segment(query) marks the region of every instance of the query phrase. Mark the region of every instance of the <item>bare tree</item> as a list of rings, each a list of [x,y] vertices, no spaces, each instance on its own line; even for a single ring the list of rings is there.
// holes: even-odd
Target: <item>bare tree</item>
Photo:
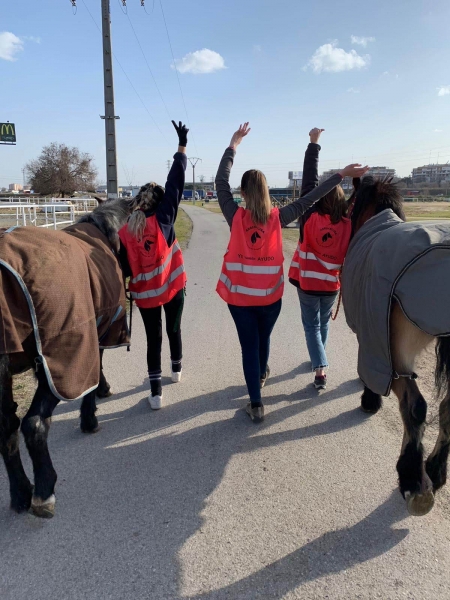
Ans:
[[[33,190],[41,195],[70,196],[76,191],[90,191],[95,189],[95,179],[98,172],[93,164],[93,159],[89,154],[80,152],[79,148],[71,147],[54,142],[43,148],[40,156],[26,165],[26,169],[29,175],[29,181]]]
[[[200,183],[204,183],[205,180],[205,176],[204,175],[200,175],[199,179]]]

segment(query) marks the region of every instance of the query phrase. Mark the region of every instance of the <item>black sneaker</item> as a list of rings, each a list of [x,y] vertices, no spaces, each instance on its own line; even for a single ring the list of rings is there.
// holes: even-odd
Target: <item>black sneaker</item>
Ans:
[[[260,388],[262,389],[270,375],[270,369],[268,365],[267,365],[265,374],[261,376],[260,381]]]
[[[327,380],[326,375],[322,375],[324,376],[315,376],[314,385],[314,386],[317,390],[326,389],[327,385]]]
[[[259,423],[263,421],[264,419],[264,407],[262,404],[258,406],[254,407],[252,407],[251,402],[248,402],[247,406],[246,407],[246,412],[254,423]]]

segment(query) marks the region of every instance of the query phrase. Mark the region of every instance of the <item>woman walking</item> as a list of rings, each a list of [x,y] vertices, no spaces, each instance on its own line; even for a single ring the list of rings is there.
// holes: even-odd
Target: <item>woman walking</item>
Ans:
[[[244,123],[235,133],[222,158],[215,180],[220,207],[231,229],[230,243],[225,254],[217,291],[220,296],[227,304],[235,323],[242,350],[243,369],[250,400],[246,407],[246,412],[255,423],[264,420],[264,407],[261,400],[261,391],[270,373],[268,364],[271,333],[281,310],[281,299],[284,287],[282,240],[281,227],[297,219],[314,203],[338,185],[345,176],[362,176],[366,169],[354,164],[348,166],[305,196],[280,209],[272,207],[265,175],[259,170],[247,170],[242,177],[241,193],[247,208],[239,208],[234,202],[229,183],[230,173],[237,147],[249,132],[249,123]]]
[[[340,288],[339,274],[349,245],[351,233],[351,222],[347,217],[347,204],[342,186],[338,185],[326,194],[303,215],[300,224],[300,239],[289,270],[289,281],[296,286],[300,302],[302,321],[312,368],[315,373],[314,385],[316,389],[325,389],[327,385],[326,369],[328,365],[326,346],[332,309]],[[318,158],[321,147],[318,142],[324,129],[314,128],[309,133],[310,141],[305,154],[301,195],[304,197],[318,186]]]
[[[183,310],[186,280],[182,252],[175,235],[174,226],[185,183],[187,133],[189,131],[180,121],[178,126],[172,121],[179,138],[179,146],[168,176],[165,189],[153,182],[142,186],[136,197],[136,207],[127,224],[119,232],[121,244],[120,259],[125,275],[130,277],[129,288],[131,295],[139,309],[143,320],[147,339],[147,361],[150,384],[149,404],[154,411],[162,407],[161,359],[162,333],[161,307],[165,310],[166,328],[170,349],[172,382],[181,381],[182,360],[181,318]]]

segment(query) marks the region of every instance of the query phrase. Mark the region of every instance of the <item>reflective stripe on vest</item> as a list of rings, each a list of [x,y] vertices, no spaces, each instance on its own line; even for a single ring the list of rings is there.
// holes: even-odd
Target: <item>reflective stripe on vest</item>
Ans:
[[[326,262],[323,260],[317,257],[314,253],[310,252],[305,252],[301,250],[299,252],[300,257],[305,259],[318,261],[321,265],[330,270],[336,270],[340,269],[342,265],[340,264],[335,264]]]
[[[220,276],[220,281],[226,286],[231,293],[237,293],[252,296],[265,297],[275,293],[284,282],[284,277],[282,274],[276,285],[272,288],[267,289],[251,288],[239,285],[233,285],[228,277],[222,272]],[[252,268],[258,268],[257,266]],[[270,272],[272,275],[273,271]]]
[[[160,296],[166,292],[170,284],[182,274],[186,271],[183,263],[176,269],[172,272],[167,281],[163,286],[157,289],[153,289],[138,293],[134,292],[130,292],[133,299],[139,299],[152,298]]]
[[[338,283],[339,281],[339,277],[337,277],[323,273],[312,271],[307,271],[301,270],[300,273],[302,277],[307,278],[311,278]]]
[[[136,283],[140,281],[147,281],[154,278],[158,275],[162,274],[170,263],[172,259],[173,254],[181,250],[180,245],[176,242],[172,247],[165,262],[154,270],[150,272],[144,273],[140,273],[135,277],[131,279],[131,283]]]
[[[276,274],[283,268],[280,266],[258,266],[246,265],[242,263],[225,263],[226,269],[229,271],[240,271],[244,273],[255,274]]]

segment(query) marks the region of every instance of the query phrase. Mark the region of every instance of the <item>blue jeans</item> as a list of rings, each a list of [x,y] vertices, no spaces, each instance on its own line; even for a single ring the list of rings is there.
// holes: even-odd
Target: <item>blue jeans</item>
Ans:
[[[227,304],[235,323],[242,351],[242,358],[244,374],[250,399],[254,404],[261,401],[260,379],[266,372],[270,349],[270,335],[281,311],[281,299],[274,303],[264,306],[239,306]]]
[[[297,288],[301,309],[303,327],[304,328],[307,346],[311,361],[313,370],[328,367],[328,363],[325,349],[328,337],[329,323],[332,312],[332,308],[336,298],[337,294],[330,296],[323,296],[308,294]]]

